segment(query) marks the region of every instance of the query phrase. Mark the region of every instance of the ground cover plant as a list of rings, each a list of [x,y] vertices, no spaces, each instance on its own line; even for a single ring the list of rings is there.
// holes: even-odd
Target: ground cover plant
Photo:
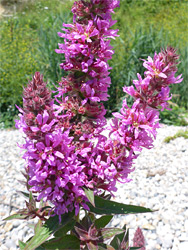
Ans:
[[[139,155],[143,148],[151,149],[159,127],[159,112],[169,108],[168,102],[171,98],[169,85],[182,83],[182,75],[177,75],[177,67],[179,63],[179,56],[174,48],[168,47],[143,60],[144,74],[143,78],[139,73],[131,86],[124,86],[122,91],[133,98],[133,104],[129,106],[125,97],[120,111],[112,113],[113,118],[109,125],[105,117],[106,111],[104,104],[109,98],[108,89],[111,84],[109,61],[114,53],[110,42],[118,36],[118,30],[112,28],[116,21],[112,20],[112,14],[119,5],[119,1],[111,0],[75,1],[72,7],[73,19],[71,23],[63,23],[62,31],[58,33],[61,40],[55,52],[64,56],[60,66],[66,73],[55,87],[54,95],[40,73],[36,72],[31,80],[23,90],[23,107],[18,107],[19,113],[19,118],[16,122],[16,127],[25,134],[25,143],[19,146],[24,150],[24,158],[26,162],[24,175],[26,179],[25,184],[28,192],[22,192],[27,199],[26,208],[21,210],[5,219],[28,219],[39,218],[34,230],[34,235],[26,242],[19,242],[20,248],[24,250],[45,249],[116,250],[145,249],[145,240],[140,227],[136,230],[132,247],[129,243],[129,236],[126,225],[122,228],[112,228],[107,226],[114,216],[118,214],[141,213],[151,212],[150,208],[118,203],[111,200],[117,190],[116,183],[120,182],[126,185],[130,182],[129,174],[134,171],[134,161]]]
[[[1,26],[0,32],[1,40],[1,45],[0,50],[1,56],[0,101],[0,108],[1,112],[0,119],[1,127],[8,127],[13,126],[15,116],[17,112],[14,103],[21,104],[22,100],[22,87],[32,74],[32,72],[39,70],[43,73],[51,86],[62,78],[61,77],[66,73],[58,67],[63,56],[57,56],[54,51],[57,46],[59,39],[56,35],[61,24],[70,20],[71,14],[66,10],[71,8],[71,1],[64,1],[56,0],[52,1],[46,0],[44,1],[24,1],[24,4],[17,4],[17,12],[11,17],[0,18]],[[121,90],[124,84],[131,85],[132,80],[136,77],[138,71],[143,77],[143,72],[141,58],[147,58],[148,55],[152,56],[153,51],[158,51],[169,44],[178,48],[178,52],[181,56],[181,62],[178,70],[184,74],[184,83],[182,87],[176,85],[172,86],[173,96],[172,102],[176,104],[180,107],[180,111],[188,108],[188,98],[186,93],[188,92],[188,55],[186,27],[187,23],[186,5],[185,1],[133,1],[125,0],[121,2],[121,8],[115,13],[114,18],[118,20],[114,27],[118,29],[120,35],[112,45],[116,52],[109,65],[113,67],[111,75],[113,84],[109,90],[111,97],[109,101],[105,103],[109,116],[112,111],[118,111],[124,94]],[[178,118],[174,115],[169,123],[178,123]],[[163,122],[170,121],[163,116],[161,118]],[[128,102],[133,100],[128,97]],[[184,120],[181,125],[185,124]]]
[[[173,140],[174,140],[179,137],[184,137],[182,138],[188,139],[188,130],[183,131],[185,130],[179,130],[174,136],[170,136],[165,138],[164,141],[164,142],[168,143]]]

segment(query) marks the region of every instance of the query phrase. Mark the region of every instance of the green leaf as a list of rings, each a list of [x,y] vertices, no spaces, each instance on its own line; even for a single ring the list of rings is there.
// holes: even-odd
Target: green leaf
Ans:
[[[50,240],[42,245],[45,249],[50,249],[67,250],[79,250],[80,248],[80,241],[76,236],[72,235],[67,235],[57,239],[57,238]]]
[[[19,240],[18,241],[20,249],[21,250],[23,250],[26,244],[26,243],[23,242]]]
[[[22,212],[18,213],[17,213],[9,216],[3,219],[3,220],[7,220],[18,219],[25,219],[26,215],[22,214],[20,213]]]
[[[28,239],[26,243],[23,242],[19,240],[19,244],[20,250],[23,250],[29,240],[33,237],[30,237],[30,239]],[[34,250],[44,250],[46,249],[41,246],[38,247]]]
[[[59,218],[57,215],[53,217],[51,217],[46,221],[42,227],[38,228],[36,233],[30,241],[29,239],[29,241],[24,248],[24,250],[33,250],[40,246],[43,243],[56,231],[60,228],[67,224],[67,221],[71,220],[74,215],[74,212],[66,214],[64,214],[61,218],[61,223],[59,223]]]
[[[102,228],[103,228],[110,222],[113,217],[112,215],[105,215],[103,216],[102,216],[99,218],[95,220],[94,224],[97,229]]]
[[[101,229],[102,238],[106,240],[111,238],[116,235],[120,234],[124,232],[124,230],[119,228],[103,228],[105,229]]]
[[[29,205],[32,209],[36,209],[36,202],[34,198],[33,199],[33,195],[31,191],[29,194]]]
[[[128,205],[120,203],[114,201],[106,200],[98,196],[95,196],[95,207],[88,203],[88,205],[90,209],[91,212],[98,214],[104,214],[108,215],[117,214],[129,214],[140,213],[153,212],[151,209],[143,207],[131,205]]]
[[[70,221],[57,231],[55,232],[54,236],[57,237],[61,237],[66,234],[66,233],[72,229],[73,229],[74,225],[75,227],[76,221],[72,219]]]
[[[98,250],[106,250],[108,249],[101,247],[103,246],[98,246]],[[113,250],[114,250],[114,249],[113,248]]]
[[[36,235],[41,228],[42,226],[42,221],[40,220],[39,219],[37,223],[34,227],[34,231]]]
[[[86,196],[91,204],[95,207],[94,194],[93,190],[84,188],[84,191]]]
[[[123,240],[128,241],[128,231],[125,231],[126,229],[126,225],[124,225],[123,229],[124,229],[124,233],[119,234],[114,237],[110,244],[112,246],[116,249],[118,249],[119,248],[118,243],[119,241],[121,243]]]
[[[17,191],[25,197],[25,198],[29,198],[30,194],[26,192],[21,191]]]

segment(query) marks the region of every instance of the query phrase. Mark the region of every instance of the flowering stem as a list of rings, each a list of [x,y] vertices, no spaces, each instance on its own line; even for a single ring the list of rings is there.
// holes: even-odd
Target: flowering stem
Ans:
[[[78,214],[74,216],[74,218],[76,222],[80,222],[80,212],[78,212]]]
[[[23,97],[23,109],[20,109],[20,118],[16,126],[22,130],[27,136],[26,142],[22,147],[25,151],[24,158],[27,162],[26,167],[26,172],[28,176],[28,186],[30,191],[36,193],[38,201],[43,198],[53,204],[52,211],[61,219],[61,215],[75,210],[75,220],[79,221],[79,211],[82,206],[84,210],[89,210],[87,197],[85,189],[92,190],[95,195],[99,195],[103,192],[112,194],[117,190],[116,185],[117,181],[125,183],[130,181],[128,175],[134,170],[133,163],[143,148],[152,148],[153,140],[156,136],[156,130],[159,126],[159,111],[168,108],[169,92],[169,84],[182,82],[181,75],[175,77],[179,57],[174,49],[170,47],[144,61],[143,65],[146,69],[143,80],[138,73],[138,80],[132,80],[136,88],[124,86],[123,91],[133,97],[135,101],[132,107],[128,107],[125,98],[120,113],[113,113],[114,118],[110,124],[106,126],[105,110],[103,102],[108,100],[108,89],[111,83],[110,74],[110,68],[108,63],[114,52],[110,44],[110,39],[117,37],[118,30],[111,29],[115,22],[111,16],[115,7],[119,7],[119,0],[82,0],[74,3],[72,10],[74,16],[72,24],[63,24],[63,33],[59,33],[60,37],[64,38],[64,43],[59,43],[59,49],[55,52],[64,54],[65,61],[60,65],[65,71],[69,71],[67,77],[62,79],[57,88],[55,98],[51,98],[51,93],[46,86],[40,73],[36,72],[32,80],[24,90]],[[104,136],[107,131],[108,135]]]

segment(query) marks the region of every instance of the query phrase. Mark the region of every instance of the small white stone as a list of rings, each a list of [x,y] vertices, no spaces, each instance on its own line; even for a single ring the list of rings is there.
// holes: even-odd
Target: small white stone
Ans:
[[[14,220],[12,223],[12,224],[14,228],[19,226],[22,222],[19,220]]]
[[[157,235],[154,233],[152,233],[149,235],[150,239],[155,240],[157,239]]]
[[[187,219],[184,224],[185,230],[187,233],[188,231],[188,219]]]
[[[162,239],[161,237],[162,245],[164,248],[171,248],[172,247],[173,235],[169,234],[166,234]]]
[[[8,247],[7,248],[4,244],[2,245],[1,246],[1,250],[9,250]]]
[[[156,244],[157,244],[155,240],[149,239],[147,240],[148,248],[148,249],[152,250],[156,249]]]
[[[8,249],[13,248],[14,248],[15,250],[16,246],[15,242],[11,239],[7,239],[5,242],[5,245]]]
[[[187,242],[183,242],[179,244],[179,250],[187,250],[188,248],[188,240]]]
[[[174,238],[173,246],[178,246],[179,245],[179,241],[178,238]]]
[[[187,233],[182,233],[179,238],[180,241],[188,241],[188,237]]]

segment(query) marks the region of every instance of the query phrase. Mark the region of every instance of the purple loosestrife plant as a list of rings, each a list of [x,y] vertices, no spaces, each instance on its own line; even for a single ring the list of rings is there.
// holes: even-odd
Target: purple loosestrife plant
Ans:
[[[31,218],[38,217],[39,221],[36,227],[35,235],[25,243],[20,242],[20,248],[26,250],[39,249],[66,249],[97,250],[102,249],[121,250],[130,249],[128,241],[128,232],[125,228],[105,228],[115,214],[120,214],[152,212],[147,208],[122,204],[109,200],[115,195],[117,182],[129,183],[129,173],[134,171],[133,163],[143,148],[152,148],[156,134],[156,130],[159,126],[159,111],[168,108],[169,92],[169,85],[182,82],[181,75],[176,77],[177,67],[179,57],[174,49],[170,47],[155,54],[153,60],[150,56],[143,64],[146,69],[143,80],[138,73],[138,80],[133,81],[134,87],[124,87],[123,91],[135,98],[132,107],[128,106],[125,98],[120,113],[113,113],[114,117],[109,125],[107,125],[103,102],[108,100],[108,89],[111,83],[108,61],[114,53],[109,41],[117,36],[118,31],[111,28],[115,22],[111,17],[114,9],[119,6],[119,2],[112,0],[83,0],[75,2],[72,8],[73,24],[63,24],[62,32],[57,34],[64,39],[55,52],[64,54],[65,58],[60,67],[68,72],[66,77],[61,79],[52,99],[51,93],[39,72],[35,73],[32,80],[24,90],[23,95],[23,108],[19,108],[20,114],[20,120],[16,121],[16,127],[25,133],[26,139],[22,147],[26,151],[23,156],[26,161],[25,171],[26,185],[29,192],[24,194],[29,197],[27,208],[8,218]],[[108,132],[108,136],[104,136],[104,132]],[[97,214],[102,216],[96,219]],[[40,200],[40,206],[37,205]]]

